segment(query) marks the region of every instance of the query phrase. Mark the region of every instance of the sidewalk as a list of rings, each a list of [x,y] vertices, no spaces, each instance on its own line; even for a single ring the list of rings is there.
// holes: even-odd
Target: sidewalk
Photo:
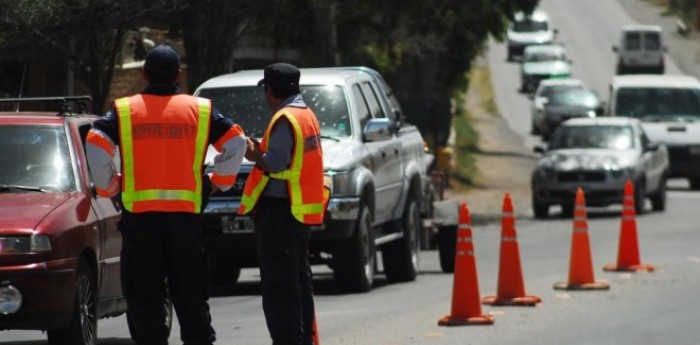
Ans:
[[[652,24],[659,25],[663,28],[665,44],[668,49],[668,53],[683,73],[700,78],[700,34],[692,29],[687,36],[681,36],[677,31],[676,16],[664,16],[665,7],[656,6],[647,1],[639,0],[617,0],[629,14],[633,18],[641,24]],[[686,25],[692,28],[695,23],[686,23]],[[628,23],[620,23],[623,25]]]

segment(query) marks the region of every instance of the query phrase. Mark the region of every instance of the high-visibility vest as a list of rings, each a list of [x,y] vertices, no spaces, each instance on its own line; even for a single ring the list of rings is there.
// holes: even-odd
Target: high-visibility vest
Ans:
[[[268,140],[275,123],[283,117],[287,119],[293,132],[294,143],[291,161],[287,169],[277,173],[266,172],[255,165],[248,177],[244,188],[239,213],[243,215],[248,213],[253,209],[263,193],[270,178],[286,180],[287,184],[292,215],[301,223],[309,225],[315,225],[322,224],[329,193],[324,186],[322,151],[320,141],[320,130],[316,117],[309,108],[285,107],[278,111],[273,117],[265,132],[261,142],[261,148],[263,152],[267,151]]]
[[[130,97],[117,99],[114,106],[117,111],[120,130],[119,134],[122,171],[122,190],[121,197],[124,208],[133,213],[139,213],[152,211],[201,213],[203,163],[208,143],[211,108],[211,100],[180,94],[163,96],[159,95],[138,94]]]

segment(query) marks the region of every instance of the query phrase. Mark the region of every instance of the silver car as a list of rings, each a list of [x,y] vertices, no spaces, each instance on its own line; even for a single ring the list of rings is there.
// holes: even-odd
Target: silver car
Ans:
[[[604,117],[602,118],[581,118],[571,119],[561,124],[551,138],[547,148],[536,147],[535,151],[543,154],[532,175],[531,182],[534,214],[536,218],[547,218],[550,205],[560,205],[565,216],[570,216],[573,212],[576,189],[580,187],[585,191],[587,206],[605,206],[622,203],[624,194],[624,186],[627,180],[633,181],[635,188],[635,208],[637,213],[643,213],[646,198],[650,198],[654,210],[664,211],[666,202],[666,182],[669,166],[668,152],[664,145],[650,142],[637,119]]]

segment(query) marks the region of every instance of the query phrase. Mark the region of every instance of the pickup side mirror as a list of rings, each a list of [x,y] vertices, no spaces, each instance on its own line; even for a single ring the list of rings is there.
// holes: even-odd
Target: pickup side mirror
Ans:
[[[396,122],[396,126],[395,126],[397,130],[403,125],[404,121],[402,112],[397,109],[393,109],[392,111]]]
[[[363,134],[365,141],[370,142],[374,142],[388,140],[392,138],[392,130],[391,132],[392,123],[390,119],[384,118],[377,118],[373,119],[370,119],[365,126]]]

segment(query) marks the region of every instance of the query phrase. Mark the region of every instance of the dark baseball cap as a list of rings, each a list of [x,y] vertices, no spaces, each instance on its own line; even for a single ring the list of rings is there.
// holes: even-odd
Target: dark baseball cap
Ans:
[[[277,63],[267,66],[264,70],[264,78],[259,81],[257,85],[259,86],[266,85],[278,92],[288,94],[299,93],[299,87],[300,71],[296,66],[286,63]]]
[[[180,56],[176,50],[167,45],[158,45],[149,50],[145,58],[144,66],[144,70],[151,82],[174,82],[180,69]]]

